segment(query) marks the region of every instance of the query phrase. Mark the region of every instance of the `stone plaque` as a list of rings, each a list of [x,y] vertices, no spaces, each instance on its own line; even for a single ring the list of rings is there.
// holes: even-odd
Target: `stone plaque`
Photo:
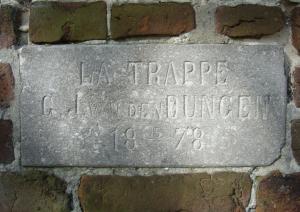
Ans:
[[[63,45],[45,47],[35,46],[22,48],[20,73],[23,87],[21,94],[21,144],[23,166],[84,166],[107,167],[129,166],[138,167],[192,167],[215,166],[247,166],[268,165],[278,157],[285,140],[286,96],[286,77],[284,71],[283,51],[280,47],[272,45],[242,46],[231,45],[138,45],[102,45],[98,46],[86,45],[67,46]]]

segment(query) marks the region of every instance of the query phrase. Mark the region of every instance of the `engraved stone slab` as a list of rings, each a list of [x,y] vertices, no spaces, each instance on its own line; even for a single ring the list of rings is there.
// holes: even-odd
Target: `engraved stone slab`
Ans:
[[[92,166],[109,167],[122,166],[149,167],[253,166],[270,164],[279,156],[281,148],[285,141],[286,92],[286,78],[284,72],[283,50],[279,47],[272,45],[244,46],[230,45],[139,45],[108,45],[94,46],[84,45],[66,46],[62,45],[45,47],[38,46],[26,47],[22,49],[20,60],[20,71],[23,88],[21,95],[21,132],[22,164],[28,166]]]

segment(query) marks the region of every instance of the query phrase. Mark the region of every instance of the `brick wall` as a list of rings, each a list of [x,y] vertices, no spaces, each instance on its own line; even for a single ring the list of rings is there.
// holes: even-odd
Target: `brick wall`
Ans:
[[[262,211],[292,212],[300,211],[300,76],[300,0],[202,0],[186,1],[182,0],[172,1],[122,1],[116,0],[81,2],[54,1],[2,0],[0,10],[0,190],[0,211],[82,211],[86,212],[103,211]],[[19,58],[19,51],[22,47],[32,45],[57,45],[62,44],[74,45],[83,43],[91,45],[153,43],[196,44],[278,44],[284,48],[290,99],[287,104],[286,141],[282,147],[280,157],[271,165],[264,167],[215,168],[211,167],[197,168],[112,168],[68,167],[43,168],[25,167],[21,164],[19,111],[20,105],[19,97],[22,90],[22,83],[19,73],[19,67],[22,62]]]

